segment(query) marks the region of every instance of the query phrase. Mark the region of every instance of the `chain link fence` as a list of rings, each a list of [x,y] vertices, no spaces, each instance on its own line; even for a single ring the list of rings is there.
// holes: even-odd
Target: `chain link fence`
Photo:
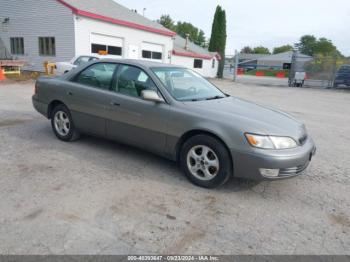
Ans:
[[[306,58],[305,56],[295,52],[293,56],[292,61],[291,68],[289,76],[289,83],[290,85],[299,73],[305,73],[305,80],[303,83],[304,86],[311,87],[319,87],[330,88],[334,86],[334,82],[338,71],[342,66],[350,64],[350,59],[338,56],[332,56],[316,55],[312,57]]]
[[[340,72],[347,80],[345,82],[350,84],[350,57],[346,58],[339,55],[328,56],[322,55],[309,56],[296,51],[290,51],[284,53],[269,55],[271,54],[250,54],[240,53],[226,58],[224,78],[229,78],[241,82],[254,84],[259,83],[266,85],[295,86],[330,88],[338,85]],[[344,71],[349,72],[345,77]]]

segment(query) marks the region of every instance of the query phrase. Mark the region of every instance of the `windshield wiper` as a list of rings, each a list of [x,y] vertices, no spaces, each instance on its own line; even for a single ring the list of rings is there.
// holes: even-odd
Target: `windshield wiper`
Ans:
[[[219,96],[217,94],[217,96],[206,98],[206,100],[212,100],[221,99],[225,97]]]

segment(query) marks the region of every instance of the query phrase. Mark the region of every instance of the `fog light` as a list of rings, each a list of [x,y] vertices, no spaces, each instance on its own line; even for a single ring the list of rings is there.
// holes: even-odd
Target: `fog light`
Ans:
[[[278,169],[260,169],[260,171],[261,175],[268,178],[277,177],[278,177],[279,173],[280,170]]]

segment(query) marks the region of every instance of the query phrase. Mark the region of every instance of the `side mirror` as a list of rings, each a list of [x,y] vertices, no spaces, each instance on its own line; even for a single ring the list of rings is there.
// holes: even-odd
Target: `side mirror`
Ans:
[[[163,98],[159,96],[157,92],[153,90],[144,90],[141,92],[141,96],[144,100],[151,101],[159,103],[164,102],[164,99]]]

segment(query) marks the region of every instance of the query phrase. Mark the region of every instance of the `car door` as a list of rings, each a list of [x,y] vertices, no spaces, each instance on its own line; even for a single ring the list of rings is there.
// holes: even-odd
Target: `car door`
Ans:
[[[80,130],[89,133],[101,136],[106,136],[106,122],[105,118],[107,107],[110,102],[110,91],[114,73],[116,72],[117,64],[113,63],[104,63],[96,63],[83,70],[73,79],[67,83],[66,91],[69,103],[69,105],[75,126]]]
[[[120,65],[114,82],[112,85],[112,93],[107,116],[106,125],[107,135],[112,138],[131,144],[156,153],[163,154],[166,141],[166,121],[168,117],[169,107],[168,103],[158,103],[141,99],[142,90],[152,89],[159,92],[151,77],[141,69],[130,65]]]

